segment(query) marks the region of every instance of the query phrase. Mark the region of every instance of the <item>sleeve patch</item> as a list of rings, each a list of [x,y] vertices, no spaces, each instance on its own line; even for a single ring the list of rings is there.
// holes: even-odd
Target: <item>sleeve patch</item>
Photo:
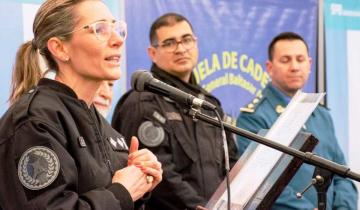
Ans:
[[[35,146],[25,151],[22,155],[18,164],[18,176],[20,181],[25,188],[32,190],[39,190],[44,188],[50,185],[57,177],[59,173],[60,169],[60,162],[56,153],[52,150],[46,147],[40,146]]]

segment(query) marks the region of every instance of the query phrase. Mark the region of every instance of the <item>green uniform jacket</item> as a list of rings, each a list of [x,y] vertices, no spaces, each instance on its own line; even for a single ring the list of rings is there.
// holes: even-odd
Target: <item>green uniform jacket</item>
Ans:
[[[260,98],[255,98],[252,103],[248,104],[246,108],[243,108],[237,120],[237,126],[257,134],[260,129],[269,129],[286,106],[288,102],[285,95],[269,83],[263,91],[263,96]],[[320,141],[313,152],[320,156],[337,163],[341,164],[345,164],[345,159],[343,153],[340,148],[335,134],[333,122],[328,110],[322,106],[318,106],[310,116],[302,130],[311,133]],[[313,175],[314,167],[304,163],[277,200],[272,209],[287,210],[302,209],[300,210],[317,208],[317,196],[315,188],[312,187],[304,194],[302,199],[296,199],[296,192],[302,191],[310,182]],[[332,183],[328,190],[327,197],[327,209],[357,209],[357,191],[354,184],[349,180],[335,175]],[[239,152],[242,155],[250,142],[248,139],[238,136],[237,141]]]

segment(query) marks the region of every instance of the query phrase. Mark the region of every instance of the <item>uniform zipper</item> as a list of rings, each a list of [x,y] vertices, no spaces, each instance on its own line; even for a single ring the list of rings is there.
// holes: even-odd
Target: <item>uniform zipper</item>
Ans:
[[[103,157],[104,162],[107,166],[112,176],[113,176],[115,172],[113,168],[110,160],[109,155],[106,150],[106,146],[104,140],[102,139],[100,131],[99,126],[96,120],[96,116],[95,118],[93,112],[91,112],[90,107],[89,109],[87,105],[85,102],[83,103],[94,125],[93,126],[95,129],[95,133],[97,138],[100,142],[100,143],[99,147]]]

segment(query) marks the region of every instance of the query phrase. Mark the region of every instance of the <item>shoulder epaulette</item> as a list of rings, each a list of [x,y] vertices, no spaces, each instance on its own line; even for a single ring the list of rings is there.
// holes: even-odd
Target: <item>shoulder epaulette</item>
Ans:
[[[244,112],[251,113],[255,112],[256,109],[260,103],[263,99],[261,96],[257,96],[259,97],[255,97],[252,101],[252,102],[249,103],[245,106],[241,108],[240,107],[240,112]]]
[[[35,87],[31,89],[26,93],[24,93],[22,97],[18,99],[20,101],[15,105],[14,110],[14,121],[19,121],[28,115],[28,110],[29,112],[30,105],[38,91],[38,89],[39,88]]]

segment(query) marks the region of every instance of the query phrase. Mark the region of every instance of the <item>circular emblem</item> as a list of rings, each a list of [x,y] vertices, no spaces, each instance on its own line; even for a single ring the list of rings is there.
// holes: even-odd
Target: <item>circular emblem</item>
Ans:
[[[146,146],[151,147],[155,147],[159,145],[163,142],[165,136],[163,128],[159,126],[155,126],[152,121],[144,121],[140,126],[138,130],[138,136],[140,141]]]
[[[23,185],[25,187],[31,190],[37,190],[42,189],[50,185],[57,177],[60,170],[60,162],[55,152],[48,148],[41,146],[32,147],[23,153],[18,164],[18,174],[20,181]]]

